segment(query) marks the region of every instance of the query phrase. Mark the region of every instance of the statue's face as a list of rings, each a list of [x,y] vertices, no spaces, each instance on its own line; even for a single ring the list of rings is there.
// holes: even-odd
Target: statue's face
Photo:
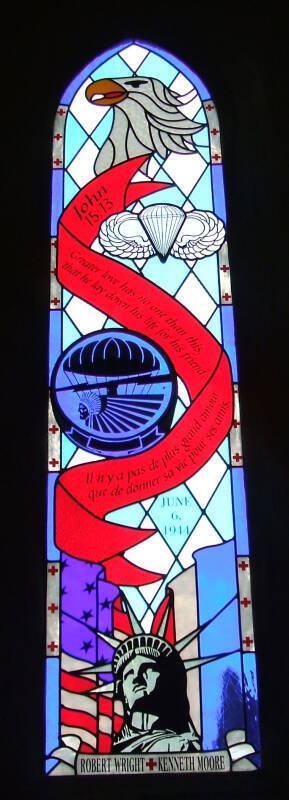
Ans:
[[[123,692],[127,705],[131,711],[138,700],[152,693],[155,688],[160,675],[160,671],[154,659],[146,656],[136,655],[126,666],[123,672],[122,684],[123,688]]]

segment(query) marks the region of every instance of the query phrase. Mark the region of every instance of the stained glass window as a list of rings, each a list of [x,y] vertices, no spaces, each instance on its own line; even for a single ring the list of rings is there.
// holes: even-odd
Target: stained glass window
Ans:
[[[238,382],[219,121],[213,98],[199,77],[175,57],[152,45],[131,41],[106,52],[84,68],[64,92],[57,110],[53,135],[48,441],[46,731],[46,771],[50,776],[67,775],[250,771],[260,766],[257,688]]]

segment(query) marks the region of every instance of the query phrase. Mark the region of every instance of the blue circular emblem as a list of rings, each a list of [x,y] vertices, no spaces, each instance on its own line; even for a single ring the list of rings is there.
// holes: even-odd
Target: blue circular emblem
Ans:
[[[171,363],[165,354],[148,339],[126,330],[110,330],[93,333],[78,340],[64,352],[56,364],[52,376],[52,404],[57,421],[64,432],[77,446],[96,454],[112,457],[118,457],[139,453],[151,447],[163,438],[170,428],[176,402],[177,390],[176,376]]]

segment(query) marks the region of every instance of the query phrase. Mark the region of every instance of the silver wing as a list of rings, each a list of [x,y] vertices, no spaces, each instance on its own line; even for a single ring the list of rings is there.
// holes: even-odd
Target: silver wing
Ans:
[[[110,253],[114,256],[119,256],[124,258],[141,259],[146,259],[155,253],[155,251],[143,228],[138,219],[138,215],[131,212],[126,211],[113,215],[102,223],[99,233],[99,239],[102,246],[106,252]]]
[[[182,259],[200,259],[210,255],[219,250],[225,239],[225,231],[223,223],[216,215],[208,211],[203,211],[196,210],[187,213],[184,223],[180,230],[174,243],[171,252],[174,257]]]

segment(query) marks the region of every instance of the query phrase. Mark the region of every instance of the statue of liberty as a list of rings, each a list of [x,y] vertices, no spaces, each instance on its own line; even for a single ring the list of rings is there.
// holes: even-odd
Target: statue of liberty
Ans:
[[[214,617],[173,644],[165,639],[167,625],[171,604],[169,603],[156,633],[144,631],[125,598],[124,605],[134,633],[121,640],[99,631],[97,635],[114,648],[112,663],[102,662],[78,671],[83,676],[90,674],[112,673],[113,681],[106,682],[100,679],[98,687],[93,691],[99,694],[113,696],[116,701],[120,701],[123,709],[123,722],[119,732],[114,734],[110,754],[171,753],[196,753],[202,750],[201,740],[191,718],[187,690],[187,671],[224,657],[224,653],[206,657],[190,658],[183,658],[181,652],[216,618]],[[231,730],[226,736],[228,750],[232,749],[231,759],[232,763],[231,769],[256,769],[255,765],[246,757],[254,752],[254,748],[245,742],[245,730]],[[76,759],[81,741],[78,736],[62,736],[63,745],[52,752],[50,756],[59,758],[60,762],[50,774],[75,774]]]
[[[183,659],[180,654],[199,634],[201,629],[194,630],[173,645],[164,638],[170,608],[169,604],[156,633],[145,633],[126,599],[125,606],[131,625],[133,634],[121,641],[107,634],[98,631],[98,635],[114,648],[114,655],[111,664],[105,664],[105,671],[112,671],[113,681],[98,687],[96,693],[114,693],[114,698],[121,701],[123,709],[123,724],[119,732],[115,734],[112,746],[112,753],[168,752],[195,752],[201,750],[201,743],[190,716],[189,702],[187,695],[187,671],[213,660],[218,656]],[[104,666],[100,665],[84,670],[82,674],[104,672]]]
[[[113,672],[115,676],[115,690],[116,698],[122,701],[124,712],[124,723],[113,744],[112,752],[168,752],[192,752],[200,749],[200,742],[189,715],[189,704],[186,691],[186,669],[181,657],[175,648],[159,636],[143,633],[126,639],[116,650],[113,661]]]

